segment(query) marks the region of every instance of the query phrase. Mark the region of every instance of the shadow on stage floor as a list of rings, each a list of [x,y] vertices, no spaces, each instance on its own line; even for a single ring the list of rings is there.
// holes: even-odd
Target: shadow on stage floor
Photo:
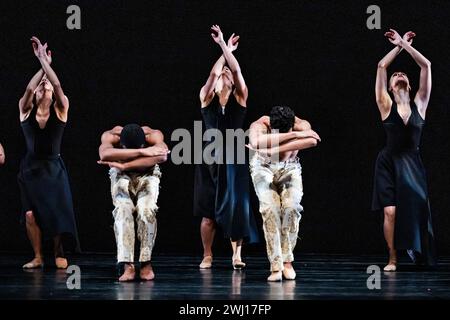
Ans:
[[[439,266],[434,270],[419,270],[405,260],[406,264],[396,273],[380,273],[380,289],[369,290],[367,284],[368,277],[367,268],[371,265],[383,266],[386,257],[374,256],[313,255],[302,255],[295,265],[297,272],[297,280],[278,283],[269,283],[265,280],[268,275],[268,264],[265,257],[250,257],[246,259],[248,267],[243,271],[233,271],[229,258],[215,258],[213,270],[198,270],[199,257],[158,256],[154,258],[153,265],[156,276],[155,281],[143,282],[119,283],[116,279],[114,255],[98,254],[85,254],[72,258],[69,264],[79,266],[81,273],[80,289],[68,289],[67,285],[68,275],[63,270],[57,270],[50,265],[41,270],[23,271],[20,266],[29,258],[23,255],[0,253],[0,299],[38,299],[89,300],[93,299],[110,300],[182,299],[197,300],[205,299],[256,300],[338,299],[450,299],[450,257],[441,258]]]

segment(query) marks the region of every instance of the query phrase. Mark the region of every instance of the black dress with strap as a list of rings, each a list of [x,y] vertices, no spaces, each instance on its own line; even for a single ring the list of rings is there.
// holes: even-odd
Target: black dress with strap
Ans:
[[[419,151],[419,147],[425,120],[421,117],[415,104],[411,102],[411,114],[406,125],[398,112],[397,105],[393,103],[390,114],[383,122],[387,138],[386,146],[378,155],[376,162],[372,207],[373,210],[381,210],[386,206],[396,206],[394,238],[394,245],[396,249],[407,250],[409,255],[416,263],[420,262],[429,265],[435,265],[436,261],[431,213],[428,196],[426,175]]]
[[[245,239],[250,243],[258,242],[258,234],[255,220],[250,208],[249,173],[247,160],[243,164],[236,163],[237,147],[236,142],[226,140],[226,129],[243,129],[247,108],[238,104],[231,96],[225,108],[215,100],[201,110],[203,121],[206,129],[218,129],[222,134],[225,147],[222,151],[222,161],[216,161],[211,164],[206,164],[202,157],[202,163],[197,165],[195,170],[194,203],[194,215],[213,219],[221,226],[225,238],[230,238],[234,240]],[[234,149],[235,158],[227,160],[227,152],[227,150]],[[212,141],[203,144],[203,150],[209,145]]]
[[[70,250],[79,251],[79,245],[71,192],[67,171],[60,154],[60,149],[63,135],[66,124],[58,118],[53,103],[50,107],[50,114],[45,127],[41,129],[36,119],[37,108],[35,104],[27,119],[20,123],[25,139],[27,151],[21,162],[18,177],[18,181],[21,193],[21,199],[22,205],[21,218],[23,222],[26,211],[32,211],[41,230],[44,240],[48,240],[58,235],[62,236],[64,248]]]

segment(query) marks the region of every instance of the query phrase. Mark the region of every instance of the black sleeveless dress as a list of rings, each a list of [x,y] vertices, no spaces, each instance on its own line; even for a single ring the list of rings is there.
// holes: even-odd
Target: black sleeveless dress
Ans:
[[[435,266],[436,262],[431,214],[429,203],[425,170],[420,156],[419,149],[423,128],[425,121],[420,115],[416,105],[411,101],[411,115],[405,125],[397,110],[397,105],[393,103],[390,114],[382,123],[387,136],[387,142],[385,148],[380,152],[376,161],[372,208],[374,210],[381,210],[387,206],[396,206],[396,212],[394,238],[395,249],[406,250],[414,262]]]
[[[61,235],[65,249],[79,251],[78,239],[70,186],[66,169],[60,154],[60,147],[66,123],[58,119],[52,103],[50,107],[50,115],[47,121],[45,128],[41,129],[36,119],[37,105],[34,106],[29,116],[21,125],[26,143],[27,153],[21,162],[18,177],[18,181],[21,193],[22,210],[21,215],[22,222],[27,211],[33,211],[44,240],[48,240],[57,235]]]
[[[227,163],[227,150],[234,149],[234,156],[237,150],[235,141],[226,141],[226,129],[243,129],[247,109],[237,103],[234,97],[230,97],[226,107],[222,108],[216,99],[207,106],[201,109],[202,117],[206,129],[219,129],[227,146],[223,150],[222,162],[216,161],[212,164],[206,164],[203,159],[201,164],[196,165],[194,181],[194,215],[214,219],[222,229],[225,238],[234,240],[245,239],[250,243],[258,242],[258,234],[255,219],[250,210],[249,173],[247,160],[244,164]],[[203,149],[209,145],[212,141],[204,144]]]

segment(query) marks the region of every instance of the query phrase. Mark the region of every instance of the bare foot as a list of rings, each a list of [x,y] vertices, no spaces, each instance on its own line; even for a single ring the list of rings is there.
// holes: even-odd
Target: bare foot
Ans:
[[[383,270],[387,272],[395,272],[396,270],[396,263],[394,262],[389,262],[388,265],[385,266]]]
[[[242,261],[241,257],[233,255],[232,261],[231,261],[233,265],[233,269],[236,270],[244,269],[245,267],[245,263],[243,262]]]
[[[232,263],[233,267],[235,270],[239,270],[245,268],[246,264],[245,263],[240,260],[242,259],[234,259]]]
[[[212,267],[212,256],[205,256],[202,261],[200,265],[199,264],[200,269],[208,269]]]
[[[43,257],[38,256],[33,259],[33,260],[29,262],[24,265],[23,264],[23,269],[30,269],[41,268],[44,266],[44,262],[42,258]]]
[[[135,279],[135,270],[134,265],[126,263],[124,267],[124,273],[119,277],[119,281],[121,282],[132,281]]]
[[[296,277],[296,273],[292,265],[292,263],[288,262],[290,263],[284,263],[284,268],[282,272],[285,279],[290,280],[294,280]]]
[[[267,279],[267,281],[274,282],[283,280],[282,279],[282,272],[280,271],[274,271],[276,272],[272,272],[270,276]]]
[[[155,277],[152,267],[150,263],[148,263],[141,267],[140,272],[140,276],[141,280],[144,280],[149,281],[154,279]]]
[[[387,272],[396,272],[397,258],[396,250],[394,249],[389,249],[389,261],[387,265],[385,266],[383,270]]]
[[[59,269],[67,269],[68,265],[67,259],[66,258],[58,257],[56,258],[55,259],[55,264],[58,270]]]

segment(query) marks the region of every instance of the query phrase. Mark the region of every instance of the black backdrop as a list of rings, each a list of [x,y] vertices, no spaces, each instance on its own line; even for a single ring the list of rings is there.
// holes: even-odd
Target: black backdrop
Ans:
[[[368,30],[366,9],[373,1],[152,1],[19,1],[0,1],[0,140],[6,149],[7,164],[0,169],[0,250],[30,250],[18,216],[20,206],[16,176],[24,145],[19,124],[17,102],[31,77],[40,66],[31,49],[30,36],[35,35],[48,42],[54,57],[53,65],[71,102],[69,121],[63,146],[63,154],[70,176],[82,247],[86,251],[114,251],[115,245],[112,227],[111,204],[107,169],[96,164],[99,139],[102,132],[116,125],[135,122],[162,129],[169,142],[171,131],[176,128],[192,129],[194,120],[200,120],[198,92],[221,51],[210,37],[209,26],[219,23],[227,37],[234,31],[242,37],[236,53],[250,91],[248,120],[254,120],[274,105],[285,104],[293,107],[298,115],[309,120],[324,140],[318,148],[301,153],[305,193],[299,252],[344,253],[381,253],[384,249],[380,216],[370,213],[373,167],[377,153],[382,146],[384,137],[374,97],[375,65],[392,46],[382,35],[391,26],[403,33],[411,29],[418,34],[413,44],[433,63],[433,86],[422,150],[427,172],[438,247],[441,253],[450,253],[448,182],[450,178],[448,88],[450,84],[449,37],[450,2],[446,1],[428,1],[414,5],[410,1],[376,2],[381,8],[383,30]],[[170,161],[162,166],[163,174],[159,205],[159,231],[155,253],[199,254],[201,250],[198,222],[192,215],[193,165],[174,166]],[[413,89],[417,89],[418,68],[406,53],[401,53],[391,68],[404,70],[411,76]],[[69,4],[79,4],[82,12],[82,30],[69,31],[66,27],[66,9]],[[217,250],[224,254],[229,249],[218,236]],[[261,244],[249,248],[253,252],[264,252]],[[259,219],[257,206],[253,210]]]

